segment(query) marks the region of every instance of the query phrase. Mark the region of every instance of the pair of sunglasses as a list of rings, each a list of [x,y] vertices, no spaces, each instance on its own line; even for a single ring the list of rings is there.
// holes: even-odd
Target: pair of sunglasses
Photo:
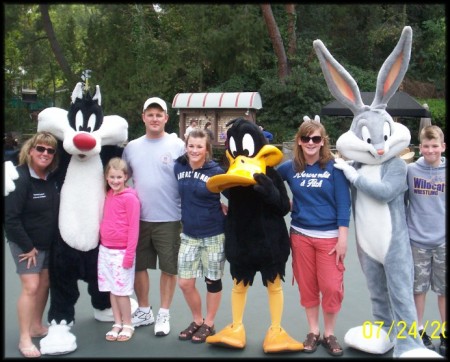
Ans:
[[[311,137],[307,136],[301,136],[300,138],[302,143],[309,143],[311,139],[312,140],[314,144],[318,144],[322,141],[322,137],[320,136],[315,136]]]
[[[46,150],[48,154],[52,155],[56,153],[56,150],[53,148],[48,148],[41,146],[35,146],[36,151],[41,152],[39,153],[44,153]]]

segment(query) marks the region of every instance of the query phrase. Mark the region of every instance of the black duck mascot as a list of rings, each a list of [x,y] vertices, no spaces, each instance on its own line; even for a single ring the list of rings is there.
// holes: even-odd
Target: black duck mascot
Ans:
[[[303,350],[303,344],[294,340],[281,326],[284,301],[281,281],[284,281],[286,263],[290,253],[290,240],[284,217],[290,210],[290,201],[283,181],[274,168],[282,159],[282,152],[274,146],[270,145],[257,125],[245,119],[239,118],[227,123],[232,125],[227,132],[226,156],[230,164],[227,173],[210,178],[207,183],[208,189],[213,192],[219,192],[229,188],[228,211],[225,230],[225,253],[230,266],[230,271],[233,281],[231,301],[232,305],[232,322],[216,334],[207,337],[206,342],[210,344],[241,349],[246,346],[246,334],[243,321],[248,289],[252,285],[256,272],[260,272],[264,286],[267,287],[271,321],[263,343],[264,353],[290,352]]]

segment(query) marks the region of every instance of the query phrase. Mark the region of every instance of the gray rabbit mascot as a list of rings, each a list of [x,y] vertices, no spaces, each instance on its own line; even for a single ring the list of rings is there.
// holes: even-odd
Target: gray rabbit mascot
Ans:
[[[412,28],[406,25],[396,46],[382,66],[378,74],[375,98],[370,106],[363,103],[357,83],[341,64],[336,61],[320,40],[315,40],[313,44],[329,89],[333,96],[351,110],[354,116],[350,129],[338,138],[336,148],[346,160],[338,158],[335,167],[342,169],[352,186],[352,202],[358,255],[362,269],[365,275],[372,305],[373,320],[365,322],[362,326],[351,328],[345,335],[345,343],[353,348],[372,354],[383,354],[394,348],[392,357],[441,357],[437,353],[427,349],[422,342],[417,329],[417,318],[413,294],[413,261],[405,215],[404,194],[407,189],[407,165],[398,155],[408,146],[411,138],[409,130],[401,124],[394,121],[386,110],[387,104],[402,81],[409,65],[412,41]]]

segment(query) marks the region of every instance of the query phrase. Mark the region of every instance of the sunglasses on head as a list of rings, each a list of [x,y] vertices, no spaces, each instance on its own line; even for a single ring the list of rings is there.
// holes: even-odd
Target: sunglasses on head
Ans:
[[[35,146],[36,151],[41,152],[39,153],[44,153],[46,150],[48,154],[52,155],[56,153],[56,150],[53,148],[48,148],[41,146]]]
[[[314,144],[318,144],[322,141],[322,137],[320,136],[315,136],[311,137],[307,136],[301,136],[300,138],[303,143],[309,143],[311,139],[312,140]]]

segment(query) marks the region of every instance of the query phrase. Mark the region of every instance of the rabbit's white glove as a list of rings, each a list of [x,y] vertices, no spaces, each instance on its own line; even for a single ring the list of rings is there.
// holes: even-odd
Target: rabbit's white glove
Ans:
[[[334,167],[338,169],[341,169],[344,173],[344,174],[350,183],[353,184],[359,176],[359,175],[356,169],[346,161],[344,159],[340,158],[336,158],[335,161]]]
[[[310,121],[313,119],[310,119],[310,117],[306,115],[303,117],[303,121]],[[316,116],[315,114],[314,121],[320,122],[320,118],[317,114]]]
[[[15,187],[14,180],[18,179],[19,175],[14,165],[11,161],[6,161],[4,164],[4,196],[6,196],[11,192],[15,190]]]

